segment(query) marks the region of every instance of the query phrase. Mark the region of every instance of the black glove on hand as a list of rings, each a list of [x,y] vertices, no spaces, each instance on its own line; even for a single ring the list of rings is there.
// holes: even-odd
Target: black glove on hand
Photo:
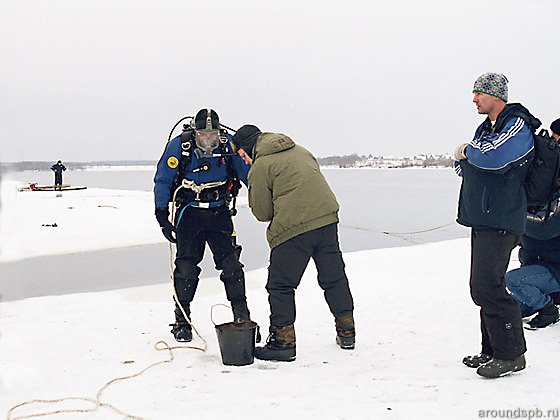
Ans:
[[[166,208],[156,208],[155,213],[156,218],[162,230],[164,237],[169,241],[176,244],[176,239],[174,235],[176,231],[175,227],[173,225],[169,220],[169,210]]]

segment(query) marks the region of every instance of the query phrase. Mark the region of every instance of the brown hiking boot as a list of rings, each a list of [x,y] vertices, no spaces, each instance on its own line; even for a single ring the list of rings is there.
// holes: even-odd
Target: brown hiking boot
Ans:
[[[255,348],[254,353],[254,357],[261,360],[278,361],[294,361],[296,357],[296,343],[294,325],[291,325],[282,327],[270,326],[269,331],[270,333],[265,346]]]
[[[355,349],[355,327],[354,320],[352,312],[347,312],[342,314],[335,318],[335,324],[337,335],[336,339],[336,343],[343,349]]]

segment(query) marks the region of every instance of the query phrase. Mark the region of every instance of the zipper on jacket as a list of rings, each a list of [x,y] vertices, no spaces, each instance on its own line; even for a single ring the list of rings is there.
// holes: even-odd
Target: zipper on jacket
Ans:
[[[485,186],[482,193],[482,212],[486,214],[490,213],[489,196],[488,188],[489,187]]]

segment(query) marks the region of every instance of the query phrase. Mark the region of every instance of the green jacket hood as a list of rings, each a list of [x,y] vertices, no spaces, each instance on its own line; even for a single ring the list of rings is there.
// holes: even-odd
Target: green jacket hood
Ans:
[[[295,142],[291,138],[286,135],[280,133],[276,133],[264,132],[257,138],[254,151],[254,158],[256,159],[259,157],[265,156],[281,152],[292,148],[295,146]]]

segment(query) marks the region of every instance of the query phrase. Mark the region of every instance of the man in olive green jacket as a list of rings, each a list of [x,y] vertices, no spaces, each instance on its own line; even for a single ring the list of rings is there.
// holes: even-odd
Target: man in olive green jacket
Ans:
[[[267,239],[271,249],[268,281],[266,286],[269,296],[270,312],[270,335],[265,346],[255,348],[255,357],[262,360],[293,361],[296,355],[294,323],[296,314],[295,305],[295,291],[312,257],[316,265],[319,283],[331,312],[334,316],[337,335],[336,341],[342,349],[353,349],[355,345],[355,334],[353,314],[353,302],[339,245],[337,227],[339,205],[313,155],[284,134],[263,133],[254,125],[245,125],[239,129],[233,138],[233,144],[247,163],[252,165],[248,175],[249,185],[249,204],[254,215],[259,221],[270,222],[267,231]]]

